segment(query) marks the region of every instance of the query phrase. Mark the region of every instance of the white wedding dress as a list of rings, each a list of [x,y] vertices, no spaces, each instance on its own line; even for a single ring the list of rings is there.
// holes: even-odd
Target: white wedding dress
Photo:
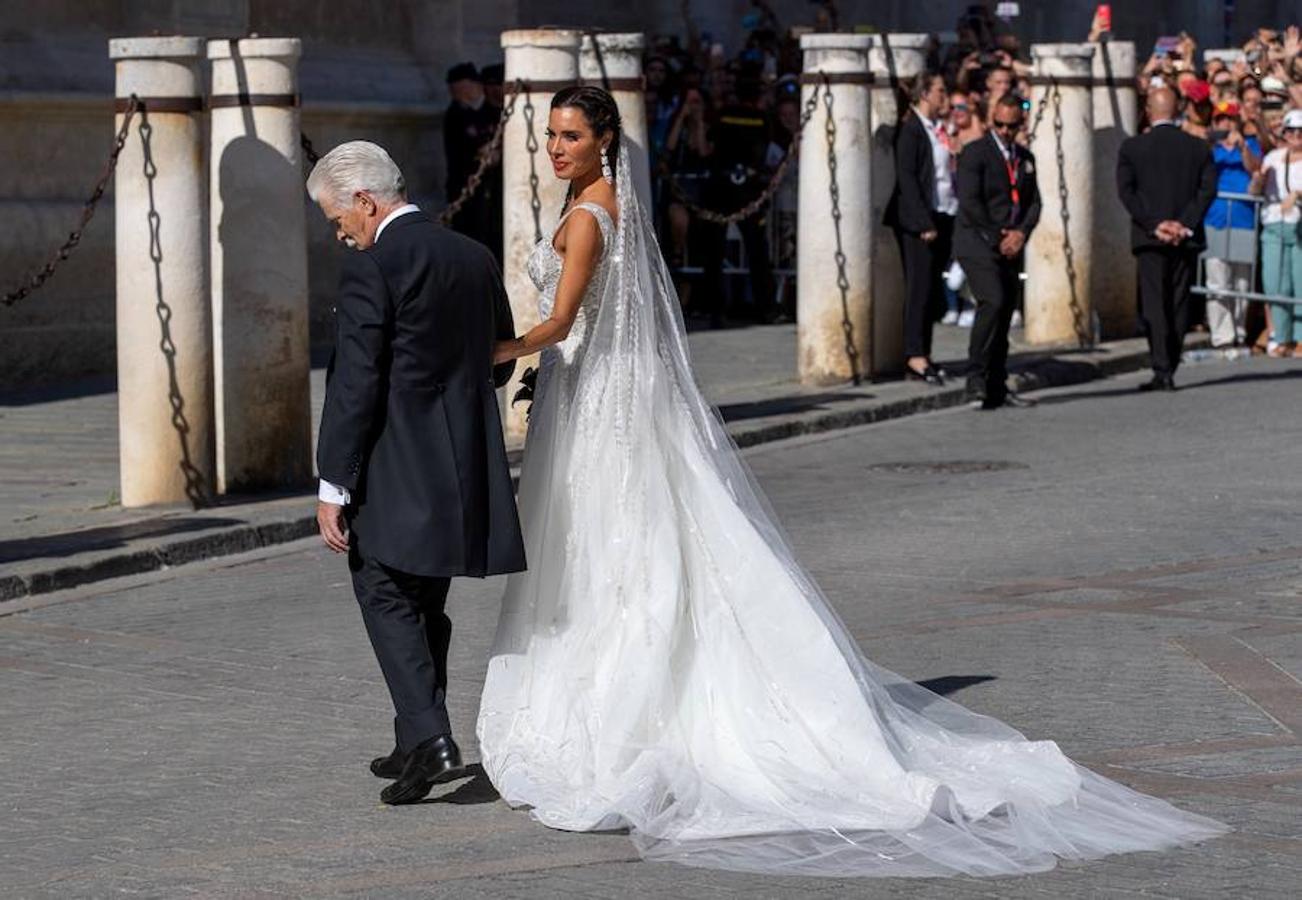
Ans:
[[[681,314],[653,232],[631,189],[626,146],[618,155],[618,226],[599,206],[579,205],[597,218],[604,240],[601,260],[567,340],[543,352],[518,495],[530,569],[510,577],[485,683],[477,730],[485,769],[503,798],[553,828],[580,831],[625,828],[645,858],[738,870],[834,876],[872,875],[1015,874],[1052,868],[1055,858],[1090,858],[1116,852],[1165,848],[1221,834],[1224,826],[1111,782],[1069,761],[1052,741],[1029,741],[1013,728],[969,711],[869,662],[794,556],[724,429],[692,379]],[[548,236],[528,262],[545,318],[550,312],[562,263]]]

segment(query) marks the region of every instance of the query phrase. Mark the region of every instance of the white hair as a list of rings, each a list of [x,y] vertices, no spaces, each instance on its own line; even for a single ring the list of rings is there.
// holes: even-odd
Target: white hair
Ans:
[[[359,191],[367,191],[381,204],[406,200],[406,184],[401,171],[385,149],[369,141],[350,141],[335,147],[317,162],[307,180],[307,191],[312,200],[319,203],[323,194],[338,202],[345,202]]]

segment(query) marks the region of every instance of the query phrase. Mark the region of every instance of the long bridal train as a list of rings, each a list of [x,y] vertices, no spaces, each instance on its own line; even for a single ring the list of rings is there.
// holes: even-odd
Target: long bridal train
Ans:
[[[510,578],[484,689],[478,730],[485,768],[503,797],[551,827],[578,831],[627,827],[644,857],[717,868],[830,876],[1024,873],[1052,868],[1056,859],[1165,848],[1216,836],[1226,827],[1107,780],[1071,762],[1051,741],[1030,741],[1007,725],[959,706],[869,662],[796,559],[725,431],[693,381],[680,312],[650,224],[630,188],[627,146],[618,152],[618,224],[598,207],[586,207],[603,228],[603,256],[568,339],[544,354],[520,484],[520,504],[530,570]],[[561,262],[549,239],[539,244],[529,265],[548,315]]]

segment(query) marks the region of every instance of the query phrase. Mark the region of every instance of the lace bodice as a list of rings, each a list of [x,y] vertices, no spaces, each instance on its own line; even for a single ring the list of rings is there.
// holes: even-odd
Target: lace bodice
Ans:
[[[597,219],[602,236],[602,248],[597,267],[590,281],[570,333],[565,340],[556,345],[556,349],[567,362],[573,360],[575,351],[582,346],[587,336],[589,317],[594,315],[609,272],[611,248],[614,244],[616,229],[610,214],[600,205],[593,203],[581,203],[575,205],[563,215],[551,235],[543,238],[535,247],[527,263],[527,271],[539,293],[539,312],[541,320],[549,317],[553,309],[563,261],[553,244],[557,232],[566,219],[577,209],[587,210]]]

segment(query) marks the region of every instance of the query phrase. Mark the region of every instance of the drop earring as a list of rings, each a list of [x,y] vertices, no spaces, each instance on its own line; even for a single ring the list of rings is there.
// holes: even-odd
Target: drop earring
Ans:
[[[602,148],[600,155],[602,176],[608,184],[613,184],[613,175],[609,163],[606,149]]]

